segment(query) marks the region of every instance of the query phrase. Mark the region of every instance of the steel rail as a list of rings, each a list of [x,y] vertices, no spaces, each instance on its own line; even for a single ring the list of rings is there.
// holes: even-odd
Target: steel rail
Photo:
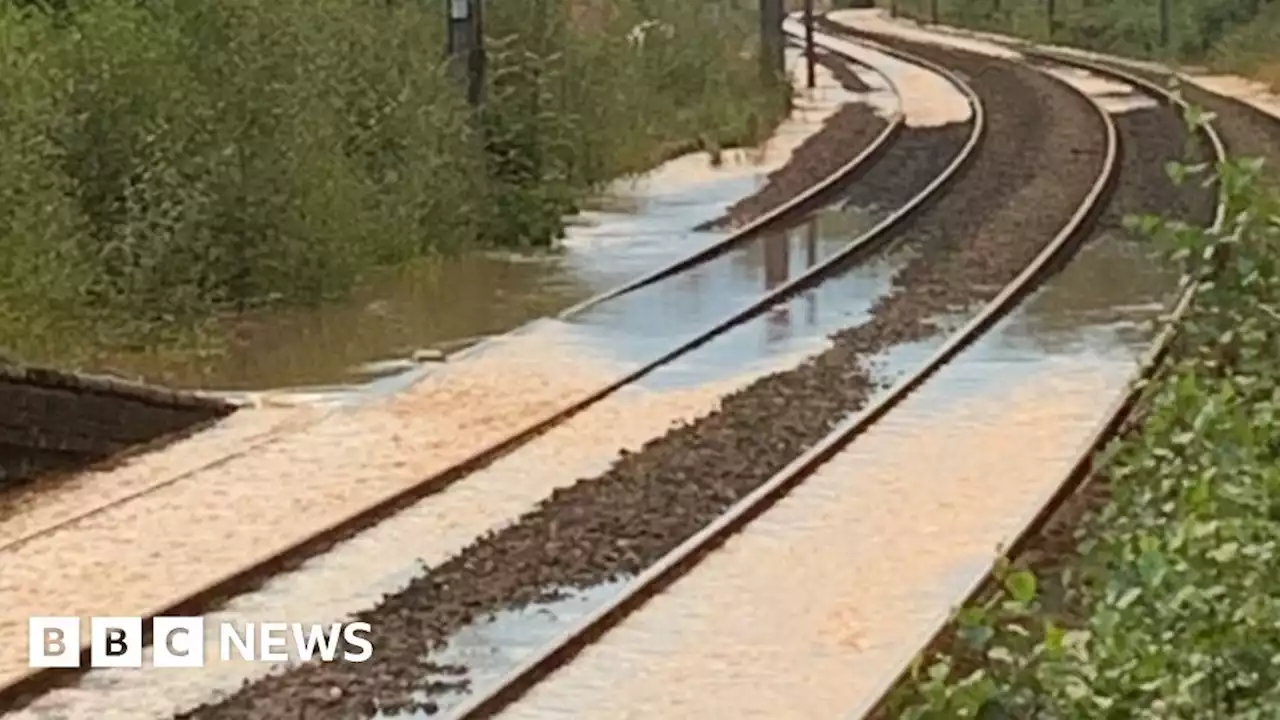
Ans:
[[[558,313],[556,317],[562,320],[569,319],[595,306],[639,289],[707,262],[758,235],[783,224],[802,211],[814,200],[851,181],[868,169],[887,151],[904,127],[904,114],[900,110],[863,151],[804,192],[710,246],[646,275],[599,294]],[[187,479],[197,474],[231,462],[268,443],[277,436],[279,431],[254,439],[238,450],[192,469],[57,521],[0,544],[0,552],[11,550],[74,523]],[[84,471],[108,467],[164,445],[183,433],[176,433],[142,447],[123,451],[86,467]],[[496,334],[449,356],[453,359],[464,359],[496,345],[505,336]],[[869,68],[883,78],[901,105],[901,90],[891,77],[856,59],[841,55],[849,63]],[[205,395],[177,393],[160,388],[146,388],[150,395],[164,399],[174,396],[181,400],[186,394],[202,399]],[[333,409],[288,429],[294,431],[315,425],[341,409]],[[694,347],[681,347],[675,355],[665,356],[656,366],[641,368],[646,373],[674,359]],[[227,415],[235,408],[235,403],[218,398],[205,401],[222,403]],[[144,387],[111,380],[107,387]],[[588,404],[601,400],[605,395],[591,397]],[[5,367],[0,366],[0,380],[4,380]],[[634,381],[639,376],[627,377],[626,382]],[[572,412],[585,409],[585,404]]]
[[[1007,313],[1031,290],[1097,215],[1114,188],[1118,176],[1119,134],[1109,114],[1091,97],[1057,78],[1052,78],[1087,99],[1103,124],[1105,149],[1101,172],[1072,217],[1031,262],[965,326],[953,334],[915,373],[896,384],[876,403],[839,424],[835,429],[712,522],[637,576],[621,593],[550,644],[535,653],[493,687],[455,710],[451,717],[468,720],[491,717],[514,703],[536,684],[562,666],[696,566],[705,557],[763,513],[894,408]],[[876,50],[899,53],[897,49],[884,46]]]
[[[224,599],[258,585],[264,579],[291,568],[349,536],[372,525],[417,500],[440,491],[451,484],[493,462],[621,388],[720,335],[783,300],[837,272],[845,262],[862,258],[882,247],[894,235],[890,232],[949,185],[969,163],[986,132],[986,117],[980,99],[952,72],[919,58],[919,64],[938,72],[964,94],[972,109],[970,136],[950,164],[915,196],[875,226],[849,242],[837,252],[701,334],[638,369],[463,460],[412,485],[355,510],[352,514],[283,550],[266,555],[200,589],[158,607],[138,613],[143,616],[143,646],[151,644],[151,618],[168,615],[201,615]],[[73,680],[88,671],[90,647],[81,648],[80,668],[34,668],[13,682],[0,688],[0,713],[24,705],[34,697]],[[906,53],[885,49],[888,53],[910,62],[918,62]]]
[[[556,316],[561,319],[569,319],[607,301],[643,288],[715,258],[742,244],[763,232],[781,224],[821,196],[861,175],[883,156],[905,126],[905,114],[902,109],[903,95],[897,83],[887,74],[870,68],[883,78],[899,101],[899,110],[890,120],[887,126],[856,156],[800,194],[735,230],[731,235],[671,264],[612,289],[604,291],[561,312]],[[871,67],[848,56],[842,56],[848,62],[865,67]],[[699,230],[708,224],[703,222]]]
[[[1088,435],[1069,470],[1062,480],[1037,507],[1036,511],[1002,553],[1002,557],[1017,558],[1065,503],[1087,487],[1094,476],[1096,455],[1132,420],[1146,389],[1146,382],[1157,374],[1171,351],[1182,319],[1193,304],[1200,285],[1198,278],[1202,268],[1193,268],[1182,276],[1176,300],[1163,328],[1141,359],[1132,381],[1112,403],[1097,426]],[[1028,57],[1083,70],[1126,83],[1183,111],[1190,107],[1180,97],[1151,81],[1111,66],[1066,54],[1023,46],[1019,51]],[[847,716],[851,720],[883,716],[888,695],[909,676],[913,656],[879,687],[878,691],[868,696],[868,701]],[[960,606],[966,606],[987,595],[998,586],[994,576],[998,558],[994,558],[986,573],[971,586]],[[939,642],[951,624],[953,617],[949,614],[938,619],[913,647],[923,651]],[[1224,161],[1227,156],[1225,145],[1217,131],[1207,123],[1196,130],[1204,136],[1218,161]],[[1225,222],[1226,204],[1221,187],[1211,231],[1219,231]]]

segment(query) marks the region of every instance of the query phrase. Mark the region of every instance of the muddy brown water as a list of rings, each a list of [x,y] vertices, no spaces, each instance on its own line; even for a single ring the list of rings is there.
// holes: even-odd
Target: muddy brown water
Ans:
[[[1150,243],[1117,230],[1124,214],[1156,211],[1205,223],[1211,218],[1211,193],[1171,187],[1160,175],[1163,161],[1177,152],[1179,129],[1173,114],[1126,101],[1113,110],[1126,148],[1125,175],[1091,242],[1024,304],[873,429],[701,566],[524,698],[502,717],[553,717],[569,709],[584,716],[704,717],[709,712],[744,717],[836,716],[867,704],[912,656],[927,632],[984,571],[996,545],[1009,541],[1064,474],[1114,398],[1123,392],[1178,284],[1173,266],[1155,257]],[[620,590],[616,581],[537,608],[507,613],[489,626],[510,634],[513,649],[554,634],[552,617],[565,629]],[[470,626],[450,644],[458,662],[471,664],[476,687],[495,682],[512,666],[477,658],[476,628]],[[508,630],[517,617],[525,618],[518,632]]]
[[[556,491],[518,521],[476,541],[447,561],[432,566],[430,575],[387,597],[375,613],[385,647],[370,665],[358,667],[312,666],[244,688],[222,704],[201,709],[195,717],[248,717],[277,702],[296,707],[332,707],[329,685],[345,687],[340,712],[358,713],[372,702],[405,710],[420,702],[411,694],[421,678],[416,662],[434,639],[444,640],[470,618],[537,599],[542,587],[568,584],[587,587],[622,572],[634,572],[704,523],[823,433],[841,414],[862,405],[869,387],[850,355],[858,350],[837,337],[837,346],[725,398],[718,412],[678,425],[637,452],[620,455],[607,472],[593,476],[575,474],[547,477]],[[1012,100],[1027,100],[1027,90],[1046,88],[1029,123],[1017,115],[992,114],[992,131],[1011,141],[1005,145],[991,144],[960,186],[912,224],[916,245],[941,246],[919,263],[912,258],[894,274],[894,289],[911,267],[911,279],[933,266],[939,276],[968,287],[999,281],[1022,266],[1020,256],[1032,251],[1070,214],[1094,175],[1087,166],[1097,158],[1069,163],[1067,155],[1087,140],[1075,123],[1083,105],[1032,73],[1012,71],[983,79],[995,96],[992,108],[1013,108]],[[1057,171],[1049,183],[1037,172],[1025,172],[1027,153],[1047,153]],[[1040,215],[1031,218],[1017,211],[1017,199],[1034,199]],[[881,346],[913,319],[907,315],[880,335]],[[954,262],[997,253],[994,266]],[[544,481],[543,473],[529,470],[523,482]],[[1053,118],[1053,128],[1035,128],[1037,118]],[[1058,140],[1046,148],[1036,129]],[[917,298],[932,308],[936,293]],[[412,623],[412,631],[402,633],[400,623]]]
[[[168,386],[230,392],[305,387],[342,394],[373,380],[372,390],[395,390],[411,380],[376,383],[381,378],[400,376],[416,366],[411,358],[418,349],[451,350],[481,338],[513,330],[680,259],[724,238],[727,232],[693,230],[734,203],[761,193],[777,195],[771,175],[805,153],[803,148],[841,107],[860,109],[850,140],[836,155],[840,162],[857,155],[895,109],[886,105],[883,79],[863,66],[850,71],[863,81],[857,93],[846,90],[827,68],[820,68],[819,87],[802,93],[791,116],[760,147],[725,150],[716,166],[705,153],[682,156],[646,175],[613,183],[568,221],[567,236],[558,250],[539,253],[489,253],[425,260],[371,273],[347,300],[310,309],[276,311],[243,317],[230,329],[228,342],[204,353],[178,353],[167,350],[103,354],[93,362],[94,370],[144,378]],[[729,289],[734,298],[759,291],[759,249],[745,248],[725,263],[718,282],[699,288],[696,281],[678,293],[708,295]]]

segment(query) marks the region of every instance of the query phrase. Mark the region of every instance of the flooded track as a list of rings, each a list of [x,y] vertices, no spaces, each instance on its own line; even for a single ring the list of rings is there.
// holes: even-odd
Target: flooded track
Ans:
[[[1111,114],[1125,150],[1119,180],[1091,236],[1073,257],[1070,231],[1025,247],[993,241],[1027,221],[1009,209],[1021,201],[1054,219],[1052,204],[1029,202],[1043,183],[1035,174],[986,210],[963,193],[907,221],[884,249],[855,263],[830,262],[833,274],[610,395],[521,448],[229,603],[206,620],[327,621],[358,613],[372,622],[389,657],[367,666],[308,666],[265,680],[261,667],[224,663],[193,671],[97,671],[41,697],[16,716],[61,717],[167,717],[193,707],[192,718],[421,716],[443,710],[467,716],[589,717],[662,716],[827,717],[865,708],[948,608],[988,568],[995,543],[1018,533],[1073,464],[1152,340],[1146,324],[1175,300],[1178,278],[1118,227],[1124,213],[1155,211],[1204,223],[1212,199],[1163,187],[1163,163],[1182,148],[1177,116],[1118,81],[1043,62],[1037,70],[1089,94]],[[507,341],[531,372],[569,345],[601,379],[647,353],[645,304],[603,304],[576,321],[549,322]],[[755,280],[768,291],[838,255],[840,241],[865,228],[877,205],[852,201],[816,214],[797,229],[762,240],[740,259],[765,266]],[[391,455],[333,424],[322,439],[336,447],[326,459],[341,462],[329,501],[345,503],[358,465],[395,475],[403,445],[450,429],[421,405],[405,407],[382,427],[395,432]],[[122,517],[203,564],[233,561],[174,539],[186,529],[165,520],[163,505]],[[332,422],[313,408],[276,409],[273,417],[229,431],[221,442],[270,436],[274,424]],[[35,520],[0,537],[0,551],[39,544],[65,516],[36,504]],[[788,404],[841,419],[835,433],[789,438],[797,416]],[[1005,163],[979,157],[965,176],[977,197],[996,179],[1017,179]],[[1025,127],[1042,134],[1066,127],[1046,88]],[[696,313],[668,283],[680,274],[639,289],[675,315]],[[235,500],[236,515],[208,511],[210,528],[253,513],[253,493],[216,492],[212,501]],[[236,529],[216,540],[273,539],[285,517]],[[997,316],[1022,294],[1004,283],[1037,281],[1049,270],[1061,270],[1002,321]],[[737,529],[798,482],[798,487],[709,556],[701,543]],[[603,631],[608,634],[509,708],[508,703]],[[871,385],[846,399],[837,375],[866,371]],[[120,553],[148,545],[142,534],[114,543],[109,523],[94,530]],[[1078,150],[1079,128],[1059,153],[1083,155],[1082,169],[1107,164],[1100,154]],[[699,282],[734,294],[734,282],[712,262]],[[818,382],[836,401],[826,408],[786,377]],[[502,363],[490,368],[496,383],[463,396],[464,403],[482,403],[501,387]],[[611,317],[630,329],[603,341],[592,325]],[[934,56],[974,78],[970,53]],[[707,481],[700,472],[737,454],[723,479]],[[1003,89],[988,77],[975,85],[989,104]],[[1012,157],[1028,157],[1016,133],[1002,133]],[[617,484],[620,465],[638,481],[674,490]],[[692,567],[690,572],[628,618],[624,615]],[[733,413],[741,427],[725,435],[715,422]],[[1010,129],[1016,105],[990,122]],[[81,584],[108,573],[89,562]],[[774,473],[773,457],[796,459],[803,458]],[[885,157],[911,138],[910,122]],[[873,165],[861,192],[877,192]],[[768,411],[747,413],[754,392]],[[970,226],[957,217],[957,206],[978,217]],[[1073,186],[1064,166],[1062,203]],[[539,511],[511,520],[543,497]],[[918,371],[948,362],[930,378]]]
[[[787,52],[798,89],[790,116],[758,147],[723,149],[714,161],[708,152],[684,154],[639,177],[619,179],[585,202],[583,211],[567,219],[566,237],[552,251],[521,253],[475,253],[421,262],[373,274],[348,301],[310,309],[250,314],[235,326],[234,338],[224,354],[203,358],[128,355],[103,361],[175,385],[219,389],[234,397],[259,394],[320,396],[342,402],[357,402],[406,387],[422,376],[416,351],[452,353],[476,340],[505,333],[545,316],[568,317],[585,307],[735,249],[762,230],[780,229],[803,216],[795,210],[835,195],[850,173],[871,164],[900,128],[900,104],[892,84],[869,66],[840,60],[840,73],[820,64],[815,90],[801,88],[799,53]],[[700,229],[734,201],[767,196],[773,201],[732,228]],[[759,271],[750,262],[736,262],[733,269],[746,277],[729,280],[753,286]],[[799,165],[804,172],[787,174],[791,165]],[[815,162],[815,150],[825,149],[821,162]]]
[[[374,626],[380,654],[362,666],[306,665],[278,677],[268,677],[183,717],[241,718],[300,708],[358,718],[378,709],[383,716],[433,712],[457,705],[459,685],[482,694],[493,679],[527,655],[557,624],[538,619],[521,624],[548,594],[596,587],[592,597],[568,605],[579,613],[590,603],[617,598],[608,580],[642,573],[733,505],[750,495],[853,412],[873,413],[886,399],[864,365],[886,350],[948,332],[936,322],[970,322],[969,337],[995,316],[982,310],[1019,274],[1019,286],[1036,276],[1035,270],[1063,250],[1103,189],[1114,147],[1098,110],[1069,87],[1042,74],[1010,66],[983,79],[983,91],[1035,101],[1003,105],[987,122],[1006,142],[985,144],[959,184],[910,222],[884,256],[893,267],[889,287],[832,337],[831,347],[789,370],[774,373],[727,397],[717,410],[614,460],[606,473],[579,480],[561,475],[554,492],[530,512],[437,562],[428,554],[420,571],[405,566],[398,588],[369,610],[356,613]],[[137,683],[117,681],[135,703],[143,695],[164,703],[160,673],[142,673]],[[301,590],[323,574],[318,564],[277,580],[303,608],[307,601]],[[265,594],[237,599],[246,606],[265,607]],[[1028,155],[1045,158],[1045,166],[1025,163]],[[541,478],[541,469],[526,465],[532,478]],[[341,587],[336,573],[328,585]]]
[[[640,593],[611,617],[602,613],[584,623],[579,612],[564,619],[580,636],[579,642],[540,651],[548,669],[563,661],[563,668],[508,707],[524,685],[539,674],[533,661],[507,680],[514,685],[468,705],[461,716],[547,717],[864,717],[949,612],[990,571],[996,548],[1023,533],[1098,441],[1099,428],[1113,421],[1114,400],[1128,395],[1138,361],[1149,359],[1156,317],[1182,304],[1186,289],[1118,222],[1128,213],[1161,211],[1171,218],[1207,224],[1214,216],[1211,191],[1201,188],[1174,188],[1163,176],[1164,163],[1181,157],[1184,135],[1176,109],[1154,108],[1148,97],[1160,94],[1056,64],[1044,68],[1094,95],[1114,116],[1126,151],[1119,185],[1093,235],[1060,273],[1048,279],[1035,295],[768,511],[660,594],[643,592],[644,583],[658,577],[648,572],[617,593]],[[649,602],[611,630],[626,606]],[[569,653],[604,634],[570,663]]]
[[[514,431],[614,376],[625,375],[612,389],[623,387],[639,362],[618,357],[608,345],[580,347],[565,360],[555,355],[576,343],[567,321],[548,321],[489,343],[462,363],[446,365],[397,396],[350,411],[319,413],[301,408],[279,414],[292,431],[273,433],[250,452],[207,462],[180,463],[162,453],[145,456],[123,469],[148,479],[122,485],[110,504],[69,517],[52,507],[44,509],[44,524],[9,531],[10,542],[0,552],[6,571],[0,591],[6,610],[0,633],[15,637],[25,632],[25,617],[52,606],[83,616],[128,610],[143,615],[155,614],[181,597],[192,610],[212,599],[206,590],[212,583],[227,591],[226,577],[267,560],[278,569],[281,549],[310,553],[317,529],[340,527],[361,507],[374,501],[375,512],[361,514],[366,524],[413,499],[425,476],[435,478],[435,489],[484,463],[472,460],[475,449],[502,443]],[[637,403],[657,404],[660,423],[635,422],[636,431],[605,447],[610,453],[658,434],[689,412],[704,412],[709,400],[727,388],[711,388],[712,396],[701,390],[657,400],[624,396],[594,419],[598,430],[613,427],[638,411]],[[846,258],[834,252],[769,295],[786,298],[830,273]],[[904,209],[846,245],[845,257],[865,249],[907,213]],[[12,681],[24,663],[18,642],[14,652],[0,660],[0,671]],[[916,205],[954,173],[964,158],[953,157],[945,172],[914,198]],[[710,334],[716,334],[758,314],[773,301],[761,300]],[[749,334],[769,325],[750,322],[736,329]],[[137,570],[126,574],[109,572],[123,563]],[[179,477],[164,477],[164,467],[180,467]],[[63,558],[56,573],[48,571],[53,558]],[[322,542],[333,543],[341,532],[332,530]],[[779,313],[769,315],[776,336]],[[512,392],[511,378],[522,380],[518,392]],[[973,122],[971,148],[981,126]],[[790,313],[801,295],[781,309]],[[472,534],[483,531],[483,525],[468,527]],[[154,491],[137,490],[150,481]]]

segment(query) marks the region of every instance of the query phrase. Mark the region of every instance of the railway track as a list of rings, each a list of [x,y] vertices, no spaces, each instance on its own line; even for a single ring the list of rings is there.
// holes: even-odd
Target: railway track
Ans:
[[[510,707],[540,680],[549,676],[592,642],[608,635],[612,626],[630,621],[637,609],[666,590],[675,592],[698,575],[694,573],[680,583],[672,584],[681,576],[723,554],[715,553],[717,547],[732,548],[724,542],[754,518],[768,520],[767,509],[790,491],[833,467],[847,473],[875,459],[864,454],[853,464],[839,462],[854,437],[866,434],[865,443],[881,428],[903,414],[903,410],[888,411],[926,393],[943,373],[982,336],[992,330],[1045,276],[1064,267],[1088,222],[1117,182],[1117,131],[1107,113],[1098,108],[1105,130],[1107,148],[1101,170],[1084,201],[1058,233],[960,329],[948,335],[940,347],[934,347],[927,360],[855,416],[849,418],[788,465],[736,501],[728,511],[635,575],[622,590],[561,638],[538,651],[505,679],[452,711],[460,717],[484,717],[509,708],[516,715],[526,712],[537,716],[536,708]],[[1037,500],[1035,507],[1041,510],[1030,522],[1019,516],[1019,525],[1034,528],[1072,489],[1073,482],[1087,473],[1088,452],[1078,455],[1065,484],[1054,488],[1050,501]],[[1152,93],[1160,90],[1106,66],[1091,66],[1073,58],[1037,53],[1038,60],[1087,69]],[[1131,406],[1134,397],[1126,393],[1105,415],[1086,445],[1089,450],[1106,439]],[[232,699],[228,709],[213,705],[194,712],[195,717],[246,717],[246,708],[261,707]],[[901,237],[928,222],[904,213],[888,246],[902,243]],[[1171,338],[1171,329],[1158,338],[1142,368],[1157,365]],[[283,701],[310,702],[305,694],[290,697],[278,685],[262,684]],[[1183,285],[1175,307],[1181,309],[1191,302],[1193,287]],[[895,658],[877,668],[881,674],[905,665],[905,658]],[[245,587],[244,580],[222,589],[221,596]],[[1216,154],[1223,153],[1222,143],[1209,136]],[[865,444],[862,437],[850,446],[855,450]],[[592,662],[590,654],[582,656],[585,664]],[[29,691],[49,687],[32,684]],[[684,666],[685,673],[694,674],[692,667]],[[964,443],[963,438],[952,438],[952,443]],[[885,45],[886,52],[902,52]]]
[[[183,435],[206,429],[209,421],[227,418],[237,407],[232,403],[206,395],[35,368],[9,368],[0,363],[0,402],[18,410],[11,424],[0,419],[0,490],[5,480],[6,450],[13,446],[15,457],[35,459],[36,472],[86,470],[77,478],[68,473],[42,479],[37,487],[10,489],[0,501],[12,510],[0,525],[0,552],[66,526],[252,454],[278,437],[306,431],[338,413],[273,408],[254,417],[238,416],[198,440],[209,447],[172,463],[177,468],[160,474],[161,479],[110,479],[111,488],[100,492],[98,475]],[[873,165],[902,129],[903,117],[892,115],[866,147],[804,192],[687,257],[562,311],[557,318],[568,323],[613,299],[653,285],[700,266],[731,261],[733,256],[751,253],[762,234],[783,231],[810,208]],[[647,364],[633,367],[631,375],[599,388],[525,430],[528,438],[672,359],[781,298],[782,293],[760,297],[735,298],[737,315],[716,325],[709,318],[688,342]],[[455,361],[502,349],[502,338],[490,338],[450,355]],[[109,399],[111,405],[94,404],[98,397]],[[94,497],[88,503],[80,498],[88,490]],[[125,453],[126,447],[154,439]],[[564,387],[566,395],[581,388]]]
[[[1116,127],[1102,107],[1097,108],[1099,116],[1105,119],[1106,157],[1099,177],[1075,216],[1013,280],[971,321],[950,336],[942,348],[873,405],[844,422],[805,453],[716,520],[631,581],[623,592],[554,642],[540,650],[494,687],[461,706],[453,716],[460,718],[492,717],[508,709],[542,680],[548,678],[646,604],[696,568],[698,564],[774,506],[782,498],[838,457],[860,435],[867,432],[1007,313],[1064,254],[1068,254],[1089,216],[1097,212],[1117,178],[1119,148]],[[543,716],[547,710],[539,706],[513,715]],[[655,704],[659,716],[672,717],[672,708]],[[562,711],[566,708],[553,697],[546,706]],[[696,716],[689,708],[680,708],[682,716]],[[695,672],[691,666],[681,666],[684,672]],[[725,711],[723,695],[720,710]],[[583,692],[580,684],[573,689]]]
[[[1003,546],[1002,556],[1016,560],[1023,554],[1059,513],[1066,511],[1068,503],[1086,492],[1088,484],[1095,476],[1094,460],[1109,442],[1135,421],[1150,380],[1154,380],[1173,348],[1181,321],[1193,304],[1202,279],[1221,258],[1205,258],[1205,264],[1190,267],[1181,278],[1164,325],[1140,359],[1131,381],[1117,394],[1085,439],[1059,483],[1048,488],[1046,494],[1035,503],[1031,512],[1021,517],[1015,526],[1017,530]],[[1181,115],[1190,109],[1190,104],[1182,97],[1168,90],[1168,83],[1157,82],[1158,75],[1138,72],[1110,63],[1050,51],[1034,52],[1032,56],[1044,61],[1072,66],[1100,75],[1114,78],[1157,98]],[[891,690],[906,679],[913,656],[899,659],[894,673],[886,673],[881,679],[878,689],[859,706],[853,717],[887,717],[886,701]],[[1228,157],[1227,145],[1214,123],[1210,122],[1197,129],[1196,133],[1208,148],[1209,160],[1223,163]],[[958,604],[967,605],[992,592],[997,585],[993,562],[984,573],[975,576]],[[927,636],[913,645],[920,650],[935,646],[951,624],[951,615],[938,615],[928,628]],[[1225,222],[1226,204],[1220,197],[1215,206],[1210,228],[1216,232]]]
[[[1006,143],[985,145],[966,171],[966,180],[913,219],[898,241],[918,251],[896,274],[903,282],[877,302],[878,320],[866,324],[882,336],[852,334],[822,361],[764,383],[727,400],[725,410],[672,433],[624,460],[604,475],[566,488],[512,525],[486,536],[361,617],[383,630],[379,637],[381,657],[366,667],[307,666],[285,676],[262,679],[225,701],[200,708],[184,717],[217,718],[250,717],[288,708],[314,708],[327,699],[326,711],[339,715],[364,713],[372,691],[385,713],[406,708],[399,695],[418,688],[431,696],[429,709],[420,698],[406,704],[431,712],[446,694],[417,687],[432,668],[421,664],[423,652],[463,628],[469,618],[532,602],[548,587],[581,588],[643,571],[722,514],[724,507],[749,496],[800,455],[811,463],[822,448],[803,454],[852,408],[871,415],[888,400],[870,400],[873,393],[849,391],[853,356],[870,354],[869,345],[930,337],[923,327],[963,305],[977,304],[967,318],[970,334],[997,315],[980,308],[998,297],[1019,294],[1074,238],[1094,204],[1088,200],[1104,193],[1115,148],[1102,115],[1069,86],[1035,72],[1012,68],[982,78],[984,92],[1017,94],[1016,87],[1035,91],[1036,101],[1018,107],[1034,117],[1030,123],[1006,106],[989,123]],[[753,398],[766,403],[764,416],[777,427],[766,442],[748,443],[762,428],[747,413]],[[922,342],[936,365],[965,342],[944,333],[937,343]],[[1024,162],[1031,150],[1064,164],[1051,176]],[[318,571],[295,583],[293,595],[325,583]],[[944,291],[934,280],[958,275],[965,292]],[[965,212],[982,220],[978,228],[956,221]],[[780,395],[800,409],[793,413],[775,403]],[[1034,199],[1035,218],[1028,218],[1023,204]],[[1013,228],[1030,226],[1027,237],[1014,237]],[[657,467],[640,469],[641,457],[649,457]],[[1008,280],[1021,276],[1024,281],[1010,290]],[[347,689],[335,696],[328,694],[334,686]]]
[[[522,664],[504,680],[460,708],[455,717],[550,717],[570,710],[604,718],[623,705],[631,712],[666,717],[698,717],[712,711],[737,716],[778,717],[788,711],[799,717],[832,717],[832,707],[821,705],[823,688],[810,671],[824,663],[804,664],[803,657],[824,653],[825,643],[815,642],[814,631],[840,636],[845,628],[821,627],[785,618],[790,613],[802,615],[807,606],[825,604],[808,593],[794,601],[796,587],[819,587],[853,558],[829,546],[820,549],[840,558],[806,573],[781,571],[773,547],[793,543],[788,561],[802,565],[806,550],[818,551],[786,522],[812,524],[812,515],[836,507],[853,510],[829,494],[795,502],[790,518],[776,520],[765,530],[728,540],[792,488],[812,477],[821,485],[823,468],[852,474],[887,456],[870,451],[858,455],[859,440],[846,452],[858,457],[844,463],[837,456],[849,439],[884,416],[876,407],[831,433],[808,457],[802,458],[690,540],[629,583],[622,593]],[[1062,484],[1049,488],[1051,494],[1031,504],[1037,514],[1019,519],[1013,553],[1073,491],[1096,452],[1122,423],[1137,396],[1136,386],[1125,385],[1076,454]],[[867,662],[838,662],[837,684],[859,684],[859,670],[871,672],[877,683],[848,717],[867,717],[923,643],[915,640],[886,668]],[[1032,59],[1068,66],[1125,83],[1178,108],[1179,102],[1157,85],[1101,65],[1037,52]],[[1170,346],[1176,322],[1192,300],[1196,285],[1184,277],[1175,296],[1170,323],[1152,344],[1139,366],[1140,377],[1153,372]],[[698,567],[727,542],[723,555],[737,555],[706,571],[707,578],[690,577],[685,591],[647,611],[641,609]],[[1051,266],[1052,245],[987,308],[992,315],[1006,311],[999,306],[1019,296],[1014,285]],[[891,407],[939,368],[928,363],[910,380],[903,382],[880,403]],[[774,565],[771,583],[747,581],[748,565]],[[1204,131],[1213,157],[1225,158],[1225,149],[1214,129]],[[952,444],[983,440],[983,427],[953,434]],[[938,472],[950,463],[966,465],[962,448],[953,446]],[[766,619],[744,609],[760,603],[781,615]],[[831,521],[845,534],[859,534],[846,518]],[[979,324],[976,320],[947,345],[958,347],[969,341],[964,334]],[[910,502],[899,502],[881,512],[909,512]],[[944,603],[933,627],[937,632],[951,604]],[[885,635],[870,631],[862,641],[872,646]],[[545,678],[547,686],[536,689],[525,705],[519,700]],[[751,685],[785,688],[776,692],[752,692]],[[922,440],[911,452],[938,451]],[[769,635],[757,628],[772,624],[783,629]],[[1222,223],[1223,205],[1218,203],[1213,222]],[[899,484],[894,491],[921,499]],[[643,671],[647,682],[626,681]],[[798,632],[804,637],[792,643],[783,638]],[[739,623],[719,619],[735,615],[746,618]],[[1024,441],[1011,427],[1000,430]],[[581,653],[581,669],[569,664]],[[985,584],[989,576],[981,572],[975,579]],[[917,414],[914,427],[927,426]],[[887,605],[896,613],[904,611],[901,605]],[[866,500],[886,500],[881,492]],[[927,473],[928,462],[916,468]]]
[[[214,603],[316,553],[361,528],[369,526],[414,499],[440,490],[446,485],[482,467],[578,413],[612,393],[818,281],[835,270],[856,263],[887,242],[892,230],[960,171],[983,131],[982,111],[976,106],[966,143],[951,162],[903,205],[820,263],[671,352],[544,419],[413,484],[378,499],[353,516],[348,508],[321,532],[291,539],[287,547],[275,547],[250,564],[236,563],[233,570],[217,578],[219,567],[189,567],[183,588],[200,588],[174,600],[171,594],[112,589],[91,598],[68,601],[69,587],[82,587],[82,582],[63,587],[42,577],[22,577],[20,573],[9,573],[1,590],[13,612],[38,614],[51,606],[74,606],[69,614],[91,615],[119,611],[122,599],[144,616],[204,611]],[[95,539],[110,545],[142,540],[137,537],[116,537],[119,521],[141,526],[146,502],[176,485],[199,479],[200,468],[170,483],[143,486],[94,510],[10,537],[0,553],[7,567],[14,568],[40,557],[62,557],[73,547],[94,546]],[[10,683],[0,692],[0,706],[19,706],[35,694],[75,677],[75,671],[47,670],[15,676],[18,657],[5,663]],[[151,516],[150,534],[163,537],[183,524],[180,517],[172,522],[162,514]],[[102,570],[98,560],[87,559],[61,575],[69,581]],[[637,282],[632,292],[690,268],[686,261]],[[725,241],[719,248],[726,251],[748,234],[760,232],[762,226],[752,226]],[[823,187],[797,198],[795,208],[812,201]],[[606,303],[611,298],[596,298],[573,312]],[[872,149],[860,156],[860,164],[882,151]],[[213,490],[212,499],[229,497],[222,488]],[[205,503],[200,511],[217,514],[218,510]],[[776,220],[786,215],[782,208],[770,215]],[[238,515],[233,506],[226,512],[228,520]],[[878,143],[885,144],[891,136],[887,130]],[[713,259],[700,253],[698,263]],[[309,424],[312,428],[325,422],[321,418]],[[329,432],[342,432],[340,423]],[[179,564],[182,558],[165,558]],[[232,460],[248,463],[248,457]],[[230,496],[233,503],[244,500]]]

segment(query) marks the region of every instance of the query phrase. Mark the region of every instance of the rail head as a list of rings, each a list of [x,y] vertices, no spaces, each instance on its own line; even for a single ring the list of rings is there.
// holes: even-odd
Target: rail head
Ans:
[[[1158,371],[1171,348],[1180,320],[1192,304],[1198,286],[1191,272],[1181,278],[1179,293],[1164,327],[1140,360],[1132,382],[1124,393],[1111,404],[1094,430],[1088,434],[1063,481],[1048,494],[1033,517],[1001,553],[1001,557],[1016,557],[1042,529],[1064,502],[1084,488],[1092,477],[1093,459],[1129,419],[1144,390],[1142,380],[1152,377]],[[1072,55],[1052,52],[1027,46],[1018,49],[1027,57],[1076,68],[1118,80],[1140,89],[1185,111],[1190,107],[1182,98],[1155,83],[1114,67]],[[846,720],[861,720],[882,715],[890,692],[909,676],[911,659],[869,696],[869,701],[849,714]],[[951,624],[952,616],[948,614],[937,619],[925,634],[912,644],[920,652],[934,645]],[[997,563],[993,562],[984,575],[970,587],[961,606],[970,604],[995,587],[993,574]],[[1196,129],[1206,137],[1217,161],[1224,162],[1227,156],[1225,145],[1216,129],[1209,123]],[[1219,187],[1219,196],[1211,229],[1218,232],[1225,221],[1226,204],[1223,190]]]
[[[1118,169],[1119,140],[1117,130],[1109,114],[1091,98],[1086,97],[1099,116],[1104,128],[1104,154],[1100,173],[1072,217],[1033,260],[972,320],[956,333],[915,373],[899,382],[878,401],[837,426],[828,435],[734,505],[705,528],[694,534],[637,576],[623,593],[583,619],[559,640],[541,649],[489,689],[453,711],[452,717],[468,720],[491,717],[513,704],[537,684],[671,584],[781,498],[902,401],[1004,315],[1081,232],[1114,187]],[[948,70],[945,74],[968,89],[980,110],[981,102],[974,91]],[[884,51],[915,62],[914,55],[886,46]]]

